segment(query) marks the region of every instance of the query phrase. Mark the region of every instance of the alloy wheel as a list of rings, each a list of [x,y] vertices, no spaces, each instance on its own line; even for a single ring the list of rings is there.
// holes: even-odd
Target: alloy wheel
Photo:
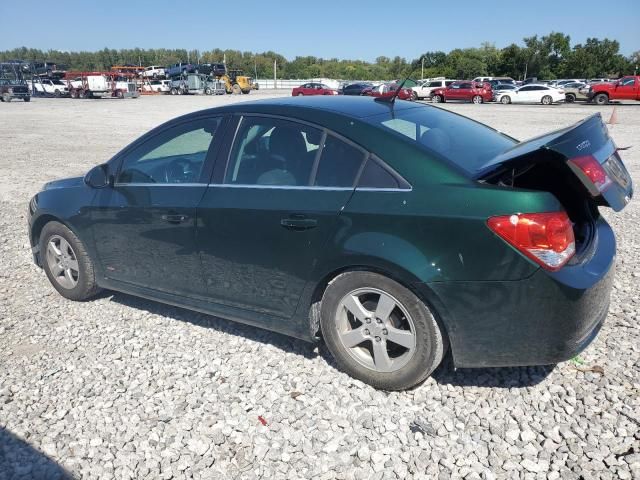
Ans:
[[[384,291],[372,288],[361,288],[353,291],[344,296],[338,305],[335,321],[339,339],[350,356],[360,364],[374,371],[387,373],[399,370],[410,361],[416,350],[416,331],[414,323],[406,308],[392,296]]]
[[[56,282],[62,287],[66,289],[72,289],[77,286],[79,277],[79,267],[77,258],[75,253],[69,242],[59,235],[54,235],[49,238],[46,251],[46,258],[49,269]]]

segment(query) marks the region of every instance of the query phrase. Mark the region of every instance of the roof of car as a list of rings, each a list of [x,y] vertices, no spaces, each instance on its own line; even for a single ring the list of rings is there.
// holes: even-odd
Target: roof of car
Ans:
[[[415,103],[404,101],[397,99],[393,107],[388,103],[377,101],[372,97],[360,96],[319,96],[283,97],[238,103],[214,109],[218,111],[257,113],[269,113],[272,109],[287,110],[287,113],[321,110],[355,118],[362,118],[380,114],[389,113],[392,107],[396,111],[404,109],[418,107]]]

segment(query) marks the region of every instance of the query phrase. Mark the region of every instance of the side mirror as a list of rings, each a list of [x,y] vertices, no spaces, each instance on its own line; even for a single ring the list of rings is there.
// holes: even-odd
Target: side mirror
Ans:
[[[84,182],[92,188],[97,188],[97,189],[106,187],[112,185],[112,177],[108,175],[107,164],[102,164],[93,168],[85,175]]]

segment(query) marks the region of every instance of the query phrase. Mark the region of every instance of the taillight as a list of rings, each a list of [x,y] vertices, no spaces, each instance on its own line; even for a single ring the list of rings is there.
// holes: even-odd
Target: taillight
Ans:
[[[527,213],[490,217],[487,222],[490,229],[523,254],[547,270],[556,271],[566,264],[575,253],[575,239],[571,221],[563,210],[558,212],[536,213]]]
[[[582,177],[592,184],[591,185],[587,184],[592,195],[597,196],[608,188],[612,183],[612,181],[607,174],[603,167],[596,158],[588,154],[587,156],[577,157],[570,160],[569,163],[575,167],[574,170],[578,169],[577,173]]]

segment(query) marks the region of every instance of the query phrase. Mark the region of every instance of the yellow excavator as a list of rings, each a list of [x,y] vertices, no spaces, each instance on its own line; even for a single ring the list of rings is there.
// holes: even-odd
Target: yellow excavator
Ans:
[[[226,93],[231,94],[248,94],[253,89],[257,89],[256,86],[251,77],[242,75],[243,71],[239,69],[229,69],[225,75],[219,77],[217,78],[225,84]]]

